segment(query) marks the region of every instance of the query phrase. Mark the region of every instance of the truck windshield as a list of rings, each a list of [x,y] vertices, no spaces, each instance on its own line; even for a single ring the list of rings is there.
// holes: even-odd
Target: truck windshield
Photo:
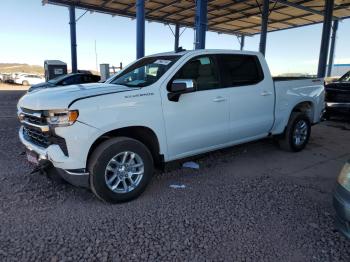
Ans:
[[[148,86],[158,81],[163,74],[179,59],[180,55],[175,55],[171,56],[166,56],[148,57],[140,60],[135,63],[112,79],[109,83],[114,84],[124,85],[130,87],[143,87]]]
[[[350,71],[348,72],[339,79],[340,82],[349,82],[350,80]]]

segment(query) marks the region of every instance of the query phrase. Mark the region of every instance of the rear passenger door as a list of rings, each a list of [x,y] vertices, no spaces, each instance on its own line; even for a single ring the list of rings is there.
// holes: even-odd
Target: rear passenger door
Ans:
[[[223,54],[217,56],[221,74],[222,85],[229,90],[228,98],[229,102],[230,128],[230,137],[231,141],[242,142],[250,140],[268,135],[274,120],[274,89],[271,77],[265,76],[260,63],[258,57],[254,55],[234,54]]]

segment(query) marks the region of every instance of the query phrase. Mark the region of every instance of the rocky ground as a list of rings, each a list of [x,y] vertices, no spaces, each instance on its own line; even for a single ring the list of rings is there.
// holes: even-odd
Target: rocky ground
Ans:
[[[325,122],[312,128],[312,138],[306,150],[296,154],[280,151],[271,140],[265,140],[207,154],[194,159],[200,166],[199,170],[181,168],[181,162],[171,165],[166,172],[156,174],[151,184],[140,198],[129,203],[114,205],[102,203],[89,191],[51,180],[37,173],[30,174],[33,167],[27,163],[17,136],[16,101],[24,93],[12,91],[0,91],[0,261],[138,261],[143,260],[214,261],[350,261],[350,242],[334,230],[333,222],[335,215],[332,206],[332,191],[338,174],[345,161],[350,158],[350,124],[342,121]],[[171,189],[170,185],[184,185],[184,188]]]

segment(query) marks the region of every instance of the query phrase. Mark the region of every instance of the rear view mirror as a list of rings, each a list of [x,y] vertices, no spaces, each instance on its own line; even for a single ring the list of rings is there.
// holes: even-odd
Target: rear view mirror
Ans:
[[[193,92],[196,90],[195,86],[195,81],[192,79],[176,79],[174,80],[173,80],[168,88],[168,91],[171,93],[168,93],[168,98],[169,100],[174,102],[178,102],[179,98],[181,94]]]

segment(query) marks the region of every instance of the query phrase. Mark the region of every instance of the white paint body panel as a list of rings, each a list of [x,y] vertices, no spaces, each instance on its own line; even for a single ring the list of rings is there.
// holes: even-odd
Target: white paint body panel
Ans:
[[[86,168],[88,153],[92,145],[99,137],[108,132],[125,127],[140,126],[149,128],[156,134],[160,149],[160,154],[164,155],[164,160],[169,161],[258,139],[273,134],[279,134],[283,132],[293,107],[301,102],[310,102],[314,105],[313,123],[317,123],[324,108],[324,91],[322,83],[309,80],[283,81],[274,83],[264,58],[260,53],[253,52],[222,50],[197,50],[184,53],[174,65],[154,84],[140,89],[108,84],[99,83],[46,89],[26,94],[19,100],[18,107],[34,110],[66,109],[79,110],[78,122],[71,126],[56,128],[55,132],[66,140],[69,157],[63,157],[59,151],[59,147],[53,145],[46,149],[38,148],[34,145],[28,145],[27,141],[22,141],[26,146],[39,153],[46,153],[57,168],[74,169]],[[181,95],[179,102],[168,101],[166,85],[178,70],[193,57],[204,54],[245,54],[258,56],[264,72],[264,80],[255,85],[200,91]]]

